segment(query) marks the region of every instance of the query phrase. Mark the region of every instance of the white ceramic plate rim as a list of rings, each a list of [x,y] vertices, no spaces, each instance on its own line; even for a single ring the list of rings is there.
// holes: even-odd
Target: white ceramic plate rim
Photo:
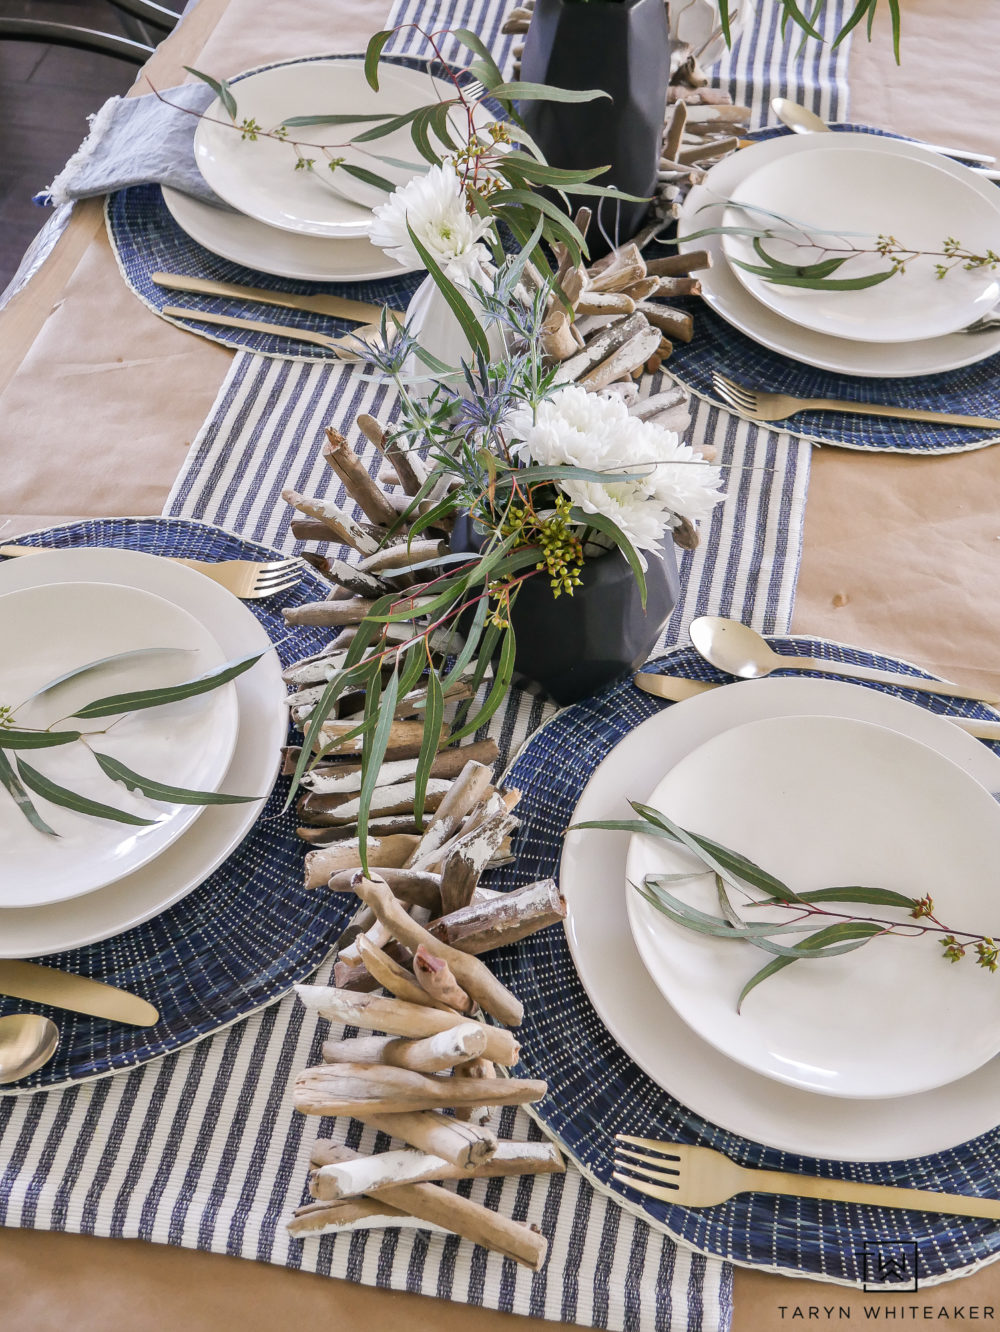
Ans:
[[[896,344],[956,333],[990,310],[997,302],[997,283],[988,268],[957,275],[958,283],[941,282],[932,271],[930,259],[918,259],[908,265],[906,274],[882,286],[849,294],[798,291],[770,283],[740,266],[735,260],[759,263],[747,238],[728,233],[720,238],[733,275],[757,301],[795,324],[826,335],[857,341]],[[898,178],[879,180],[876,186],[891,195],[895,186],[904,197],[886,205],[887,233],[906,236],[906,221],[899,216],[905,205],[907,187],[913,195],[920,182],[930,201],[951,195],[956,217],[965,206],[987,204],[1000,231],[1000,194],[994,199],[984,195],[970,170],[961,175],[943,168],[941,154],[933,161],[871,148],[871,141],[880,136],[864,135],[868,142],[839,153],[838,169],[855,159],[862,173],[868,161],[894,169]],[[792,214],[786,198],[795,177],[788,174],[788,159],[781,157],[756,168],[740,181],[740,200],[767,206],[787,216]],[[803,193],[794,194],[796,215],[810,221],[819,215],[848,234],[863,230],[860,220],[838,214],[832,219],[812,211],[808,186],[803,181]],[[734,205],[723,212],[724,226],[744,226],[749,218],[761,223],[761,217]],[[942,221],[940,229],[929,226],[923,234],[942,238],[961,228]],[[859,302],[853,315],[872,331],[866,337],[847,316],[850,300]],[[807,134],[804,140],[822,154],[823,134]],[[862,186],[841,189],[842,196],[849,198]],[[920,234],[920,217],[910,226]],[[919,323],[914,321],[914,306],[919,306]],[[978,243],[983,243],[983,232],[978,230]],[[830,176],[829,164],[822,173]]]
[[[934,894],[945,913],[956,889],[977,919],[989,920],[994,894],[994,848],[1000,841],[1000,804],[967,772],[926,744],[869,721],[827,716],[758,719],[715,736],[671,766],[644,801],[727,845],[748,846],[723,832],[734,818],[755,841],[748,851],[758,864],[795,863],[798,871],[783,873],[794,885],[815,872],[811,839],[821,839],[835,808],[838,831],[828,850],[850,862],[832,873],[821,869],[809,887],[848,882],[887,884],[901,854],[907,859],[906,892]],[[822,1095],[880,1099],[921,1093],[971,1074],[1000,1051],[1000,1011],[991,978],[976,968],[954,969],[943,962],[937,940],[874,940],[862,951],[822,965],[820,976],[809,969],[789,970],[748,1000],[738,1017],[733,1000],[740,982],[770,959],[747,948],[740,958],[725,941],[701,939],[669,922],[636,892],[625,896],[633,937],[653,982],[689,1026],[724,1055],[766,1076]],[[625,879],[639,884],[647,873],[687,868],[690,855],[669,843],[631,837]],[[731,778],[751,764],[763,771],[755,788]],[[981,1020],[955,1025],[955,1012],[981,1012]],[[698,896],[705,910],[718,911],[708,885]],[[767,757],[783,752],[787,763],[777,773]],[[798,832],[813,820],[813,834],[805,843]],[[717,981],[734,986],[729,999],[717,988]],[[789,770],[802,775],[783,791]],[[863,858],[846,844],[867,846]],[[913,807],[924,808],[924,817],[914,822]],[[880,1013],[878,1028],[871,1027],[872,1012]],[[943,860],[940,874],[927,867]]]
[[[1000,352],[1000,329],[973,336],[960,333],[902,344],[864,343],[822,335],[783,318],[756,301],[732,273],[717,235],[681,243],[681,253],[703,248],[712,255],[713,267],[699,273],[703,299],[716,314],[762,345],[793,360],[822,369],[861,377],[902,378],[936,374],[972,365]],[[721,224],[723,209],[720,200],[730,196],[751,170],[783,155],[807,151],[840,151],[862,139],[879,151],[927,160],[929,154],[944,171],[970,174],[980,191],[998,188],[960,165],[906,141],[875,135],[832,133],[814,136],[789,134],[740,150],[713,168],[702,185],[694,187],[686,198],[678,224],[678,236]]]
[[[616,832],[589,831],[568,834],[558,876],[568,907],[565,936],[582,984],[609,1033],[652,1080],[701,1118],[737,1135],[776,1149],[814,1158],[849,1161],[909,1159],[946,1150],[993,1129],[1000,1120],[1000,1059],[995,1059],[961,1081],[914,1096],[869,1101],[836,1099],[803,1091],[761,1076],[725,1058],[697,1036],[664,1000],[641,964],[625,915],[624,877],[627,837]],[[1000,790],[1000,759],[982,743],[922,708],[863,686],[830,680],[776,678],[729,685],[665,708],[626,736],[594,771],[569,822],[634,816],[626,803],[626,794],[644,784],[651,788],[667,765],[722,730],[757,718],[820,712],[874,721],[925,742],[961,766],[989,790]]]
[[[233,214],[163,185],[162,194],[164,203],[177,225],[198,244],[230,262],[265,273],[297,280],[324,282],[381,280],[419,271],[399,264],[370,242],[367,237],[330,239],[299,235],[274,228],[240,213]],[[354,267],[344,266],[347,253],[358,255]]]
[[[0,957],[21,958],[55,953],[111,938],[165,911],[201,884],[244,839],[258,818],[263,802],[212,807],[176,843],[142,871],[71,902],[45,907],[4,910]],[[273,646],[261,625],[239,600],[200,573],[147,554],[110,548],[65,550],[0,563],[0,592],[33,585],[38,577],[49,577],[40,567],[44,560],[53,574],[111,583],[127,582],[175,602],[204,623],[210,624],[223,652],[232,657]],[[262,660],[234,682],[241,718],[235,753],[224,780],[229,789],[270,794],[280,766],[280,748],[287,736],[286,692],[276,654],[269,650]],[[252,716],[255,724],[243,725],[241,719]]]
[[[205,811],[202,805],[164,805],[107,794],[116,789],[102,778],[99,790],[83,789],[85,793],[159,822],[135,838],[126,825],[103,822],[95,841],[86,825],[96,821],[54,807],[51,814],[43,804],[44,813],[58,829],[60,815],[74,826],[61,828],[67,837],[61,849],[59,842],[25,827],[28,837],[41,838],[43,845],[29,853],[39,872],[29,875],[18,870],[17,881],[0,884],[0,911],[62,903],[102,888],[142,869],[172,845]],[[202,641],[202,670],[221,666],[226,659],[209,627],[180,606],[145,590],[109,583],[92,583],[78,578],[43,585],[77,601],[88,596],[87,589],[115,587],[114,612],[123,601],[125,616],[141,621],[144,612],[161,618],[168,609],[176,612],[180,625],[186,622]],[[211,694],[199,710],[198,740],[207,739],[207,768],[199,781],[200,789],[219,791],[234,753],[239,725],[238,705],[234,687],[230,683]],[[134,719],[137,741],[145,747],[156,724],[156,713],[138,713]],[[6,597],[33,591],[29,588],[0,595],[0,616]],[[140,646],[147,646],[148,634],[142,633]],[[93,660],[89,649],[79,661]],[[87,845],[78,845],[82,831]],[[153,683],[147,673],[144,688]]]

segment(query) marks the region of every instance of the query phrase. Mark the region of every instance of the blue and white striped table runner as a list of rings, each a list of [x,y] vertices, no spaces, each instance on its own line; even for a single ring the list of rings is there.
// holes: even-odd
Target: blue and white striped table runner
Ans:
[[[0,1097],[0,1224],[145,1239],[230,1254],[472,1304],[596,1327],[674,1332],[726,1332],[731,1318],[732,1268],[684,1249],[593,1189],[572,1166],[565,1176],[473,1182],[471,1195],[540,1225],[551,1241],[548,1266],[538,1275],[453,1238],[391,1230],[297,1242],[288,1239],[283,1224],[303,1197],[310,1145],[321,1132],[369,1149],[375,1135],[351,1120],[319,1121],[293,1113],[289,1088],[296,1071],[318,1061],[325,1032],[290,997],[228,1030],[153,1065],[58,1093]],[[324,426],[334,424],[359,443],[352,423],[360,411],[391,421],[397,408],[388,391],[346,367],[273,360],[239,353],[169,498],[165,513],[200,518],[284,549],[294,550],[281,488],[345,498],[320,454]],[[703,529],[701,546],[683,559],[683,597],[664,635],[663,647],[679,642],[694,614],[732,614],[766,631],[786,630],[791,616],[808,476],[809,447],[782,432],[759,429],[703,402],[694,402],[690,440],[716,446],[728,480],[728,498]],[[774,0],[761,0],[757,29],[726,60],[738,94],[748,79],[759,107],[772,92],[788,93],[828,116],[843,110],[843,48],[833,55],[791,33],[782,54],[766,54],[775,29]],[[491,0],[447,0],[436,8],[416,0],[399,0],[389,22],[395,25],[418,13],[424,24],[476,27],[507,58],[510,40],[495,40],[506,6]],[[489,727],[509,755],[549,713],[546,704],[517,692]],[[523,1139],[539,1132],[525,1114],[512,1108],[501,1112],[504,1135]],[[396,51],[414,50],[411,33],[395,40]],[[374,473],[378,462],[367,444],[363,456]],[[839,3],[829,8],[827,23],[839,22]],[[329,964],[316,977],[327,984]]]

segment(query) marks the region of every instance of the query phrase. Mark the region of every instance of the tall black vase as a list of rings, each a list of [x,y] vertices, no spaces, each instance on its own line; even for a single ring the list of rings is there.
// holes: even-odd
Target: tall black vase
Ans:
[[[609,169],[593,183],[612,185],[628,193],[650,197],[654,191],[660,155],[669,76],[670,39],[667,7],[663,0],[536,0],[521,62],[521,79],[568,89],[601,89],[611,96],[584,103],[525,101],[518,107],[528,129],[552,166],[588,170],[608,163]],[[598,257],[609,249],[604,232],[616,243],[630,239],[640,228],[649,203],[628,203],[569,193],[575,208],[585,204],[596,212],[587,238],[592,257]]]
[[[635,576],[620,550],[614,549],[600,557],[586,560],[581,571],[581,582],[572,595],[554,596],[547,578],[542,573],[521,583],[512,607],[511,620],[516,642],[515,670],[542,687],[561,706],[589,696],[641,666],[652,651],[680,594],[675,544],[668,531],[659,556],[647,553],[647,602],[644,610]],[[485,539],[477,535],[467,514],[458,515],[450,542],[452,551],[478,550]]]

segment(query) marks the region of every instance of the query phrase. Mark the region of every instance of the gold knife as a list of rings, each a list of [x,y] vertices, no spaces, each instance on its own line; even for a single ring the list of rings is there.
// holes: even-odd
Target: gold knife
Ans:
[[[162,287],[174,290],[244,299],[258,303],[365,323],[370,322],[378,323],[382,314],[382,306],[329,294],[306,295],[262,289],[163,272],[153,272],[152,281]],[[191,318],[198,318],[198,312],[193,310],[188,312]]]
[[[75,1012],[141,1027],[154,1026],[159,1020],[159,1012],[150,1003],[121,989],[97,981],[26,961],[0,960],[0,994]]]
[[[712,683],[691,680],[681,677],[640,672],[633,675],[633,682],[643,692],[675,702],[683,701],[696,695],[722,686]],[[976,738],[1000,742],[1000,722],[981,721],[935,713]],[[733,683],[748,683],[745,681],[734,681]]]

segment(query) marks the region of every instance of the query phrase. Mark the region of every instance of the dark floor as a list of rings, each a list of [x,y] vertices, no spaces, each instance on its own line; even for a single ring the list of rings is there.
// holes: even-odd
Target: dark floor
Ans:
[[[22,254],[46,218],[48,212],[32,203],[32,195],[47,186],[87,133],[86,118],[114,94],[124,93],[135,79],[136,67],[113,57],[65,47],[48,47],[20,41],[0,41],[0,292],[16,269]],[[0,16],[44,19],[108,32],[123,33],[116,11],[104,0],[0,0]]]

